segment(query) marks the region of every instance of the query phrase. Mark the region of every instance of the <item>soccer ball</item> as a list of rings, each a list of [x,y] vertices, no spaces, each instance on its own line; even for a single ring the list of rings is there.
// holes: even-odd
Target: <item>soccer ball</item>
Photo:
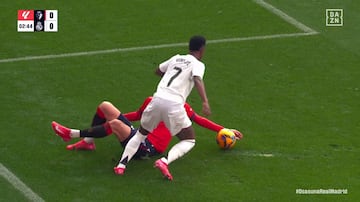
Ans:
[[[234,133],[234,132],[229,129],[223,128],[225,129],[222,129],[217,133],[216,140],[217,143],[220,148],[226,150],[230,149],[235,145],[236,141],[236,137]]]

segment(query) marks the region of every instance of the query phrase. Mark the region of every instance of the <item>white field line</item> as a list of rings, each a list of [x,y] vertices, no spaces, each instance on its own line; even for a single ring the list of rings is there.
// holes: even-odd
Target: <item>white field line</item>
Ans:
[[[304,33],[277,34],[271,35],[256,36],[231,38],[210,40],[207,41],[208,44],[235,42],[243,41],[262,40],[280,38],[296,37],[301,36],[313,35],[318,34],[318,32],[296,20],[296,19],[288,15],[284,12],[270,4],[262,0],[253,0],[254,2],[278,16],[287,22],[293,25],[304,32]],[[123,52],[140,51],[153,49],[168,48],[187,46],[187,43],[175,43],[167,44],[153,45],[134,47],[124,48],[120,48],[101,50],[89,51],[69,53],[53,54],[49,55],[31,56],[20,57],[14,58],[10,58],[0,59],[0,63],[6,63],[22,61],[26,61],[47,59],[51,59],[71,57],[84,56],[96,55]]]
[[[11,185],[22,193],[25,197],[31,201],[38,202],[44,202],[44,199],[43,199],[35,193],[25,184],[2,164],[1,162],[0,165],[0,175],[6,179]]]
[[[105,54],[124,52],[139,51],[164,48],[169,48],[186,46],[189,44],[186,42],[182,43],[177,43],[165,44],[155,45],[143,46],[124,48],[120,48],[101,50],[78,52],[69,53],[55,54],[48,55],[30,56],[12,58],[0,59],[0,63],[8,63],[22,61],[40,60],[47,59],[65,58],[70,57],[85,56]],[[234,42],[259,40],[261,40],[280,38],[284,38],[304,36],[318,34],[315,32],[311,32],[307,33],[297,33],[281,34],[267,35],[259,36],[241,37],[209,40],[206,42],[209,44],[225,43]]]
[[[287,22],[293,25],[299,29],[307,33],[310,33],[317,34],[318,32],[300,22],[294,18],[288,15],[284,12],[270,4],[262,0],[253,0],[254,2],[278,16]]]
[[[239,155],[245,156],[256,157],[260,157],[271,158],[275,156],[273,153],[262,153],[251,151],[244,151],[239,153],[241,154]]]

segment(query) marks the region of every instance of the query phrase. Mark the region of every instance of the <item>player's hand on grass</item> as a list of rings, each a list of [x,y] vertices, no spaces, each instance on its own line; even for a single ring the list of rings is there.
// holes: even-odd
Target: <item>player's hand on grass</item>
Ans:
[[[234,133],[236,137],[237,140],[239,140],[243,138],[243,134],[239,131],[235,129],[231,129]]]

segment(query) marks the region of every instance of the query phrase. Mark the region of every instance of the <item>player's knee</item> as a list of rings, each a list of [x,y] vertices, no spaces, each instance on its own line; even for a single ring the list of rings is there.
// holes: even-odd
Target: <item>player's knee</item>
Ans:
[[[104,114],[107,119],[113,119],[117,118],[117,116],[121,113],[120,110],[117,109],[111,102],[107,101],[103,101],[98,107],[98,109],[100,109]]]
[[[102,101],[98,107],[103,110],[105,110],[113,106],[112,103],[111,103],[108,101],[103,101],[103,103]]]
[[[195,134],[194,130],[192,126],[190,126],[190,127],[182,129],[176,136],[181,140],[194,140],[195,142]]]
[[[123,123],[119,120],[117,119],[113,119],[115,120],[108,121],[109,125],[112,130],[112,131],[118,138],[121,141],[125,140],[129,135],[131,130],[130,127],[129,127]]]
[[[117,131],[122,132],[122,131],[124,127],[122,122],[116,119],[112,119],[114,120],[108,121],[108,122],[110,126],[113,131]]]
[[[118,123],[117,124],[118,120],[115,119],[113,120],[108,121],[109,124],[111,128],[116,128],[116,126]]]
[[[108,123],[113,132],[114,133],[118,135],[119,133],[119,132],[115,118],[114,120],[108,121]]]

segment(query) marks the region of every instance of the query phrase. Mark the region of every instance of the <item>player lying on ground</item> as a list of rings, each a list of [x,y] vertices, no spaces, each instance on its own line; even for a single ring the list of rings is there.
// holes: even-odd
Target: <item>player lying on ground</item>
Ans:
[[[94,138],[102,138],[114,133],[121,144],[123,148],[132,136],[134,135],[137,129],[134,129],[130,121],[136,121],[140,120],[143,111],[151,100],[153,97],[148,97],[137,111],[122,114],[112,103],[104,101],[98,106],[91,125],[92,127],[84,130],[70,129],[52,121],[52,127],[56,134],[61,137],[65,142],[69,141],[73,138],[84,138],[75,144],[71,144],[66,147],[69,150],[95,150]],[[164,153],[171,140],[171,134],[162,121],[153,132],[148,135],[144,142],[141,143],[135,155],[135,158],[144,158]],[[217,132],[224,128],[224,127],[209,120],[201,116],[194,112],[190,105],[187,102],[184,107],[190,119],[199,125],[210,130]],[[239,131],[232,129],[239,140],[244,136]]]

